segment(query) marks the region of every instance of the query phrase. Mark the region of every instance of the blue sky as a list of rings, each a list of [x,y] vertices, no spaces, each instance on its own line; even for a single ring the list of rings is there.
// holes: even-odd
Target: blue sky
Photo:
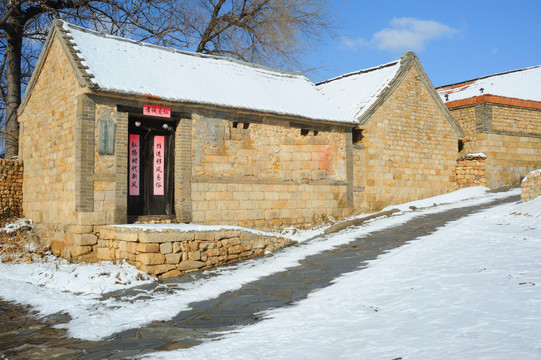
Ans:
[[[541,64],[541,0],[492,1],[460,0],[439,1],[390,1],[332,0],[332,14],[340,27],[335,30],[336,36],[317,48],[304,59],[305,64],[319,69],[305,73],[311,80],[317,82],[346,73],[375,66],[398,59],[405,50],[412,50],[417,54],[426,72],[435,86],[445,85],[482,76]]]

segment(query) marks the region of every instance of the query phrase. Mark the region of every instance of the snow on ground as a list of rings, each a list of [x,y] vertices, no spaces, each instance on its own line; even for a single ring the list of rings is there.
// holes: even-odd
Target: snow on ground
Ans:
[[[27,226],[32,226],[32,221],[28,219],[17,219],[17,221],[10,223],[5,226],[0,228],[0,232],[4,232],[8,233],[8,234]]]
[[[541,251],[541,197],[527,203],[501,205],[450,223],[432,234],[388,252],[370,263],[368,268],[343,275],[330,286],[314,292],[294,306],[272,310],[264,314],[267,319],[225,334],[221,340],[208,342],[196,347],[170,352],[159,352],[143,357],[157,359],[253,359],[262,357],[275,359],[409,359],[541,359],[541,265],[539,258]]]
[[[336,234],[323,236],[305,243],[301,246],[286,248],[277,255],[248,260],[237,264],[208,271],[209,277],[177,285],[167,291],[158,291],[138,289],[137,294],[101,299],[100,294],[119,289],[125,289],[150,281],[142,277],[141,273],[127,265],[114,265],[110,263],[73,265],[61,260],[23,264],[0,264],[0,297],[5,300],[32,306],[41,316],[65,311],[73,320],[58,326],[68,328],[68,336],[97,341],[121,331],[142,326],[156,320],[169,320],[181,311],[188,310],[190,303],[216,297],[225,292],[235,290],[247,283],[297,265],[305,257],[345,244],[360,236],[389,227],[402,224],[417,216],[487,202],[493,199],[519,193],[518,189],[505,193],[485,194],[486,188],[470,188],[446,195],[399,206],[402,211],[390,217],[371,220],[361,226],[349,228]],[[307,232],[296,236],[312,237],[314,232]],[[409,206],[428,207],[413,211]],[[432,204],[445,204],[433,208]]]

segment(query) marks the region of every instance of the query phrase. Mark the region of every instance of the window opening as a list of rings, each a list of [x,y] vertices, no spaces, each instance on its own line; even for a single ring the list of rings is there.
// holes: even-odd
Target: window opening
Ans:
[[[458,152],[460,153],[464,148],[464,141],[462,140],[458,140]]]
[[[352,134],[352,140],[353,144],[357,145],[361,143],[364,137],[364,133],[363,135],[364,130],[362,129],[353,129]]]

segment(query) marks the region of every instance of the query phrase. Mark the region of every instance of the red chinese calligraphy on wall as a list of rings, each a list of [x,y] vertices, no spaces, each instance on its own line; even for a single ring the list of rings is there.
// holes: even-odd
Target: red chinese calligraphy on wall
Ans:
[[[130,134],[129,139],[129,196],[140,196],[140,181],[139,183],[140,175],[140,155],[139,151],[140,147],[139,145],[140,141],[140,135]]]
[[[143,107],[143,114],[146,115],[162,117],[169,118],[171,117],[171,108],[167,107],[152,105],[145,104]]]
[[[164,195],[164,158],[165,160],[164,136],[155,136],[154,139],[154,195]]]

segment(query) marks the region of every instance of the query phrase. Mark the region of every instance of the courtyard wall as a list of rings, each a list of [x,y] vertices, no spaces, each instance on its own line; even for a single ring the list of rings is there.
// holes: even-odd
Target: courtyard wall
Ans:
[[[21,216],[22,212],[22,196],[23,174],[23,162],[16,160],[10,160],[0,159],[0,216]]]
[[[531,171],[527,176],[521,183],[521,201],[524,202],[529,201],[536,198],[541,195],[541,169],[536,169],[538,170]]]

